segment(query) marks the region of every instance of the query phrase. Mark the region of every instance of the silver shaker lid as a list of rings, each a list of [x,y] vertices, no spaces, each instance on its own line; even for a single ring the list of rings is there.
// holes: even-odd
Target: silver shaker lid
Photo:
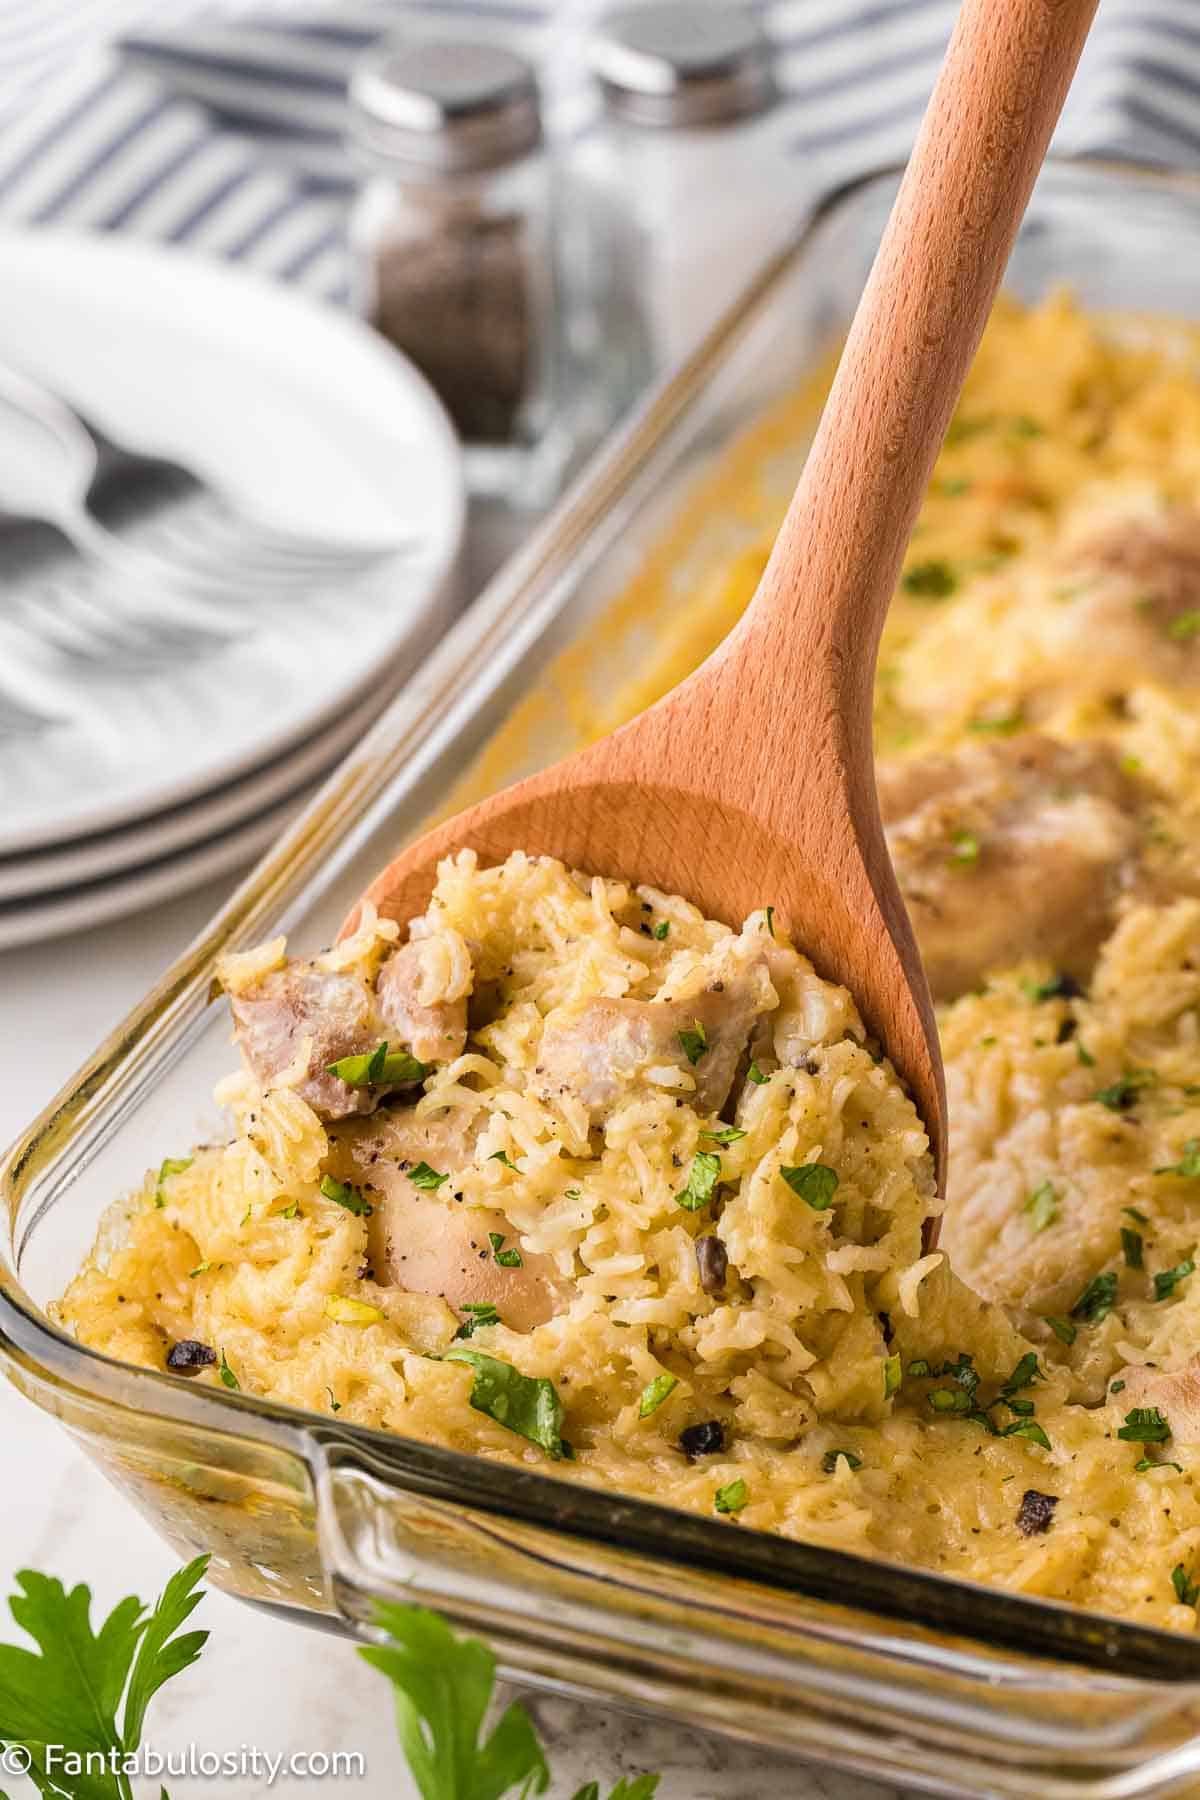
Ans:
[[[611,12],[601,19],[589,47],[590,66],[601,87],[609,114],[638,124],[655,127],[690,127],[723,124],[762,110],[775,96],[772,47],[751,8],[724,0],[649,0]]]
[[[349,86],[351,142],[371,160],[403,163],[407,172],[429,176],[485,170],[515,160],[537,148],[542,138],[540,101],[533,69],[524,59],[496,45],[439,40],[389,45],[364,57],[354,69]]]

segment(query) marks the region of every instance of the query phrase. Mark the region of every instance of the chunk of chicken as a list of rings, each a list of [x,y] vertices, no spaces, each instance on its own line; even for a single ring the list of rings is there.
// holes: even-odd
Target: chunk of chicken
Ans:
[[[681,1081],[687,1099],[704,1113],[718,1112],[727,1098],[760,1005],[756,984],[741,974],[686,1000],[654,1001],[599,997],[561,1006],[547,1015],[531,1091],[548,1104],[564,1095],[577,1096],[587,1108],[593,1125],[600,1123],[624,1091],[650,1068],[673,1067],[693,1078],[695,1088]]]
[[[1024,957],[1046,957],[1067,974],[1086,979],[1100,943],[1111,929],[1116,902],[1136,877],[1145,790],[1121,769],[1116,753],[1102,743],[1071,744],[1028,734],[1009,740],[968,745],[951,753],[880,766],[880,801],[893,862],[916,932],[935,999],[948,1000],[974,987],[987,972]]]
[[[1064,559],[1063,605],[1048,609],[1047,630],[1058,626],[1070,633],[1076,650],[1070,665],[1070,686],[1118,696],[1140,678],[1178,687],[1200,686],[1200,514],[1181,508],[1155,518],[1123,520],[1073,544]]]
[[[467,995],[423,1003],[421,997],[424,978],[422,940],[412,940],[396,951],[381,966],[376,986],[379,1009],[387,1031],[409,1048],[418,1060],[429,1063],[450,1061],[462,1053],[467,1037]]]
[[[572,1289],[550,1257],[522,1251],[520,1267],[499,1265],[491,1241],[492,1233],[503,1239],[502,1251],[519,1248],[511,1224],[501,1209],[469,1205],[461,1199],[454,1175],[471,1161],[477,1130],[457,1108],[430,1115],[405,1108],[379,1113],[373,1120],[349,1122],[336,1133],[329,1168],[337,1180],[350,1182],[366,1191],[374,1210],[368,1225],[370,1262],[375,1281],[411,1292],[439,1296],[463,1316],[465,1307],[493,1304],[504,1326],[526,1332],[548,1320],[569,1305]],[[416,1187],[409,1175],[422,1162],[449,1179],[433,1190]]]
[[[1169,1373],[1150,1365],[1134,1365],[1123,1368],[1120,1373],[1125,1385],[1121,1397],[1122,1407],[1127,1411],[1133,1408],[1157,1408],[1168,1422],[1173,1440],[1183,1444],[1200,1443],[1200,1356],[1191,1359],[1182,1369]]]
[[[294,960],[230,997],[237,1038],[255,1076],[265,1088],[295,1064],[303,1048],[305,1060],[301,1076],[291,1084],[323,1120],[330,1121],[373,1111],[386,1088],[352,1087],[328,1072],[328,1066],[344,1057],[373,1051],[386,1035],[370,985],[358,974],[327,971],[312,963]]]

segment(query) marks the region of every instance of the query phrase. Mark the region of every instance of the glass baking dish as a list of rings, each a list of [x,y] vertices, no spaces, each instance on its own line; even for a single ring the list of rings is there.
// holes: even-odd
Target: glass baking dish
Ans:
[[[685,499],[752,420],[825,359],[848,321],[896,187],[894,172],[861,182],[829,203],[795,245],[763,271],[690,361],[647,401],[544,526],[488,589],[214,922],[16,1144],[0,1167],[6,1203],[0,1257],[0,1350],[9,1379],[62,1423],[184,1556],[208,1550],[218,1586],[311,1623],[362,1630],[375,1596],[421,1601],[491,1638],[507,1671],[551,1688],[645,1708],[941,1794],[1107,1798],[1173,1792],[1200,1776],[1200,1642],[693,1516],[111,1361],[62,1335],[44,1312],[90,1246],[101,1210],[153,1165],[221,1128],[208,1095],[232,1061],[226,1012],[211,990],[217,954],[286,930],[301,949],[326,943],[364,882],[426,820],[463,792],[465,773],[513,710],[528,720],[470,782],[501,781],[571,746],[603,712],[603,695],[687,606],[714,547],[737,548],[739,519]],[[1163,172],[1059,162],[1042,177],[1012,261],[1009,286],[1030,299],[1067,280],[1089,307],[1195,318],[1200,244],[1200,184]],[[590,630],[578,673],[594,702],[571,710],[546,669]],[[655,548],[659,575],[601,641],[595,627]],[[802,446],[778,470],[784,494]]]

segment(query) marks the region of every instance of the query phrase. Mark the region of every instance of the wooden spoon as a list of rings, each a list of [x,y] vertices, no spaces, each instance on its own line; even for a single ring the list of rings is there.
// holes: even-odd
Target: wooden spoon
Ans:
[[[707,915],[732,925],[769,903],[822,975],[846,985],[902,1075],[926,1123],[941,1184],[946,1136],[943,1073],[928,989],[884,841],[874,783],[871,722],[877,644],[914,519],[1095,10],[1098,0],[966,0],[846,346],[812,449],[754,600],[734,631],[698,670],[650,710],[602,741],[441,824],[397,856],[367,892],[381,912],[404,922],[424,909],[442,856],[470,845],[488,865],[519,849],[686,896]]]

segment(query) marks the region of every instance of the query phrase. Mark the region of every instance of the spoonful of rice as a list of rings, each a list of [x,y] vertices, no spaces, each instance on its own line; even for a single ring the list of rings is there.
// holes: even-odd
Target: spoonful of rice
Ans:
[[[946,1139],[944,1083],[928,988],[883,839],[873,773],[871,709],[877,645],[913,522],[1095,11],[1097,0],[963,0],[957,25],[800,481],[753,602],[724,644],[669,696],[615,734],[436,827],[397,857],[367,891],[381,915],[406,922],[427,904],[440,859],[465,847],[490,865],[519,850],[688,897],[707,917],[734,923],[767,904],[824,977],[845,984],[906,1083],[928,1129],[940,1183]]]

